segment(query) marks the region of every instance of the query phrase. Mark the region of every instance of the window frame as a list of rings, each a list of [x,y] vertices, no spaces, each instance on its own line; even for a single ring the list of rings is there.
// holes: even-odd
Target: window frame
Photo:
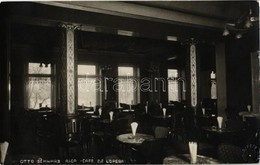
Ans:
[[[32,110],[39,110],[36,108],[29,108],[29,101],[30,101],[28,97],[29,93],[28,82],[29,84],[29,79],[30,77],[34,77],[41,78],[39,77],[46,78],[50,78],[50,104],[52,105],[48,106],[48,108],[55,109],[56,105],[55,98],[56,98],[55,91],[55,75],[56,65],[52,64],[53,63],[34,61],[28,61],[27,63],[26,61],[24,72],[25,77],[24,86],[24,108]],[[43,66],[41,67],[45,67],[45,63],[50,66],[51,71],[50,74],[42,73],[44,74],[30,73],[29,72],[29,64],[31,63],[35,63],[40,65],[42,62]],[[40,110],[40,107],[39,108]]]
[[[183,83],[179,81],[180,77],[179,74],[180,76],[180,71],[177,69],[172,68],[168,68],[167,71],[167,94],[168,102],[173,101],[181,101],[182,95],[181,97],[181,93],[182,85],[179,83]],[[169,93],[170,95],[169,84],[170,81],[177,81],[177,90],[178,88],[177,95],[177,100],[170,100]],[[176,70],[177,72],[177,76],[175,77],[169,77],[169,70]]]
[[[94,78],[96,79],[95,82],[97,84],[96,93],[96,105],[92,105],[91,103],[91,106],[97,106],[102,104],[102,97],[101,99],[102,95],[101,93],[102,89],[102,82],[101,77],[100,66],[94,63],[78,63],[77,66],[77,70],[79,65],[91,66],[95,66],[95,74],[93,75],[79,75],[78,73],[78,69],[77,72],[77,103],[79,106],[78,100],[79,102],[79,97],[78,90],[79,92],[78,83],[79,78]],[[87,105],[83,104],[85,105],[83,106],[88,106],[88,103]]]
[[[120,81],[118,80],[123,79],[131,78],[129,79],[135,79],[137,82],[136,90],[134,91],[133,92],[133,104],[136,104],[140,103],[140,71],[139,67],[138,67],[134,65],[118,65],[117,68],[117,80],[118,78],[117,82],[118,88],[119,88],[119,83]],[[120,77],[118,72],[120,67],[129,67],[133,68],[133,76],[124,76],[120,75]],[[119,93],[119,89],[117,91],[117,99],[118,103],[122,103],[120,101]]]

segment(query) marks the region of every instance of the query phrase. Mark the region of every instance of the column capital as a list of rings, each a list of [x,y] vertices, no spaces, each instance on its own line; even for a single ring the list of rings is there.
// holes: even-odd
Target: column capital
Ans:
[[[195,45],[199,43],[196,39],[192,38],[188,39],[187,39],[183,42],[181,43],[184,45]]]
[[[199,42],[193,38],[190,38],[189,40],[189,44],[191,45],[195,45]]]
[[[64,23],[59,26],[68,30],[80,30],[81,25],[77,24],[68,24]]]

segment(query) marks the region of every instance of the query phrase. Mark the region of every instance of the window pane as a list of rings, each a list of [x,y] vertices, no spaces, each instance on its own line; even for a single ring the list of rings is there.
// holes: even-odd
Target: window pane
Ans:
[[[134,99],[134,91],[133,87],[134,89],[133,79],[124,79],[120,78],[119,80],[118,78],[119,85],[118,83],[119,91],[118,90],[119,98],[119,102],[122,103],[131,104]]]
[[[216,82],[215,80],[211,80],[211,98],[213,99],[217,99],[217,95]]]
[[[168,69],[168,77],[178,77],[178,73],[177,69]]]
[[[134,86],[133,79],[131,78],[119,78],[118,81],[119,84],[118,85],[119,89],[118,94],[119,98],[119,102],[122,103],[131,104],[134,99]],[[118,76],[134,76],[134,68],[132,67],[118,67]]]
[[[78,65],[78,75],[96,75],[96,66],[94,65]]]
[[[32,74],[51,74],[51,66],[50,64],[46,66],[45,64],[37,63],[29,63],[28,70],[29,72],[27,73]]]
[[[134,74],[133,67],[118,67],[118,75],[121,76],[133,76]]]
[[[177,79],[173,80],[174,79],[170,79],[169,81],[168,79],[168,97],[169,101],[179,101],[179,93],[178,88],[179,90],[178,86],[178,82]],[[177,78],[178,76],[178,70],[176,69],[168,69],[168,78]]]
[[[98,85],[99,85],[96,80],[96,78],[91,78],[87,77],[89,78],[78,78],[78,105],[82,105],[84,104],[86,106],[93,106],[97,105],[96,98],[97,100],[97,93]],[[94,66],[84,65],[80,65],[82,66],[77,68],[81,68],[80,70],[82,71],[79,72],[83,73],[85,72],[86,75],[87,72],[90,73],[90,72],[92,73],[90,74],[95,75],[95,72],[96,66],[92,65]],[[81,70],[82,68],[86,69],[89,68],[91,68],[86,72],[84,70]],[[89,72],[88,71],[91,71]]]
[[[51,79],[48,77],[29,77],[28,86],[28,98],[29,104],[28,108],[34,109],[38,109],[40,108],[40,104],[44,107],[46,106],[51,107]]]
[[[169,80],[168,83],[168,95],[169,101],[177,101],[179,100],[178,93],[178,82],[175,80]]]

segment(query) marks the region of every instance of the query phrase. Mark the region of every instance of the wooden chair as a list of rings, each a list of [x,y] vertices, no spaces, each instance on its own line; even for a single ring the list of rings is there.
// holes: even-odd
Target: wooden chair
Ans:
[[[156,126],[154,130],[154,134],[156,139],[158,139],[167,138],[169,133],[169,129],[166,127]]]
[[[166,155],[165,147],[166,139],[162,138],[159,139],[149,140],[144,141],[138,148],[133,148],[133,154],[132,154],[135,158],[135,163],[153,164],[161,164],[163,163],[163,159]]]
[[[231,144],[227,144],[223,143],[218,146],[218,156],[219,160],[223,162],[224,163],[245,163],[243,159],[242,158],[242,148],[239,147]]]
[[[77,154],[80,153],[82,150],[82,137],[81,120],[80,120],[77,118],[71,118],[69,119],[62,119],[61,122],[60,144],[61,153],[61,157],[64,158],[74,158],[81,155]]]

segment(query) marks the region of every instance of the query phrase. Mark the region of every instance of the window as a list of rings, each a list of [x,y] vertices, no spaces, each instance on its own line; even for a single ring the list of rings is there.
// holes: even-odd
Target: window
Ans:
[[[52,85],[51,84],[51,66],[47,64],[46,63],[43,67],[42,63],[29,63],[28,66],[28,70],[27,89],[27,107],[30,109],[38,109],[42,107],[51,107],[51,101],[52,97],[51,90]]]
[[[91,107],[97,105],[98,102],[97,101],[98,95],[97,93],[98,89],[97,76],[97,70],[95,65],[78,65],[78,104],[81,105],[89,106]]]
[[[119,103],[134,104],[138,102],[139,102],[139,93],[137,89],[138,89],[138,76],[137,78],[138,73],[138,69],[137,69],[133,67],[118,67],[118,97]]]
[[[216,78],[216,74],[212,71],[210,75],[211,81],[211,99],[217,99],[217,87]]]
[[[171,101],[179,101],[179,89],[178,82],[179,84],[178,79],[178,70],[176,69],[168,69],[168,100]]]

